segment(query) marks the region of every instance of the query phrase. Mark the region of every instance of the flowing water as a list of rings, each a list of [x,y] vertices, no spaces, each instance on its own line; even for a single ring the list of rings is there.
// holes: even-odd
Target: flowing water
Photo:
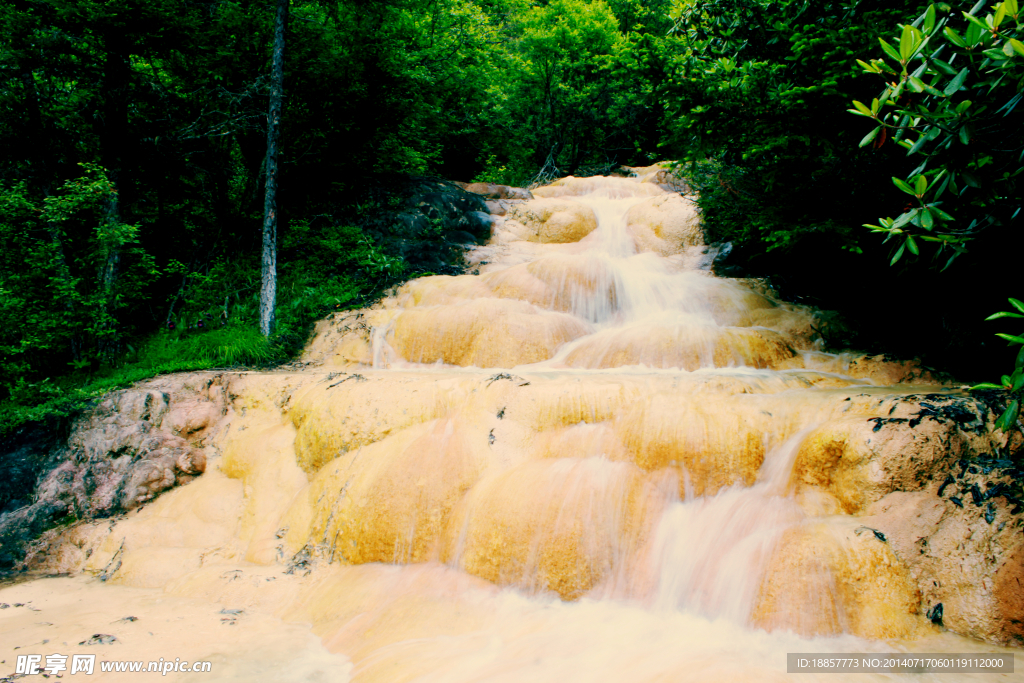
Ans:
[[[321,323],[302,372],[249,373],[202,385],[230,403],[204,442],[212,456],[205,475],[119,520],[84,525],[72,532],[49,566],[86,573],[31,581],[0,590],[0,601],[31,606],[0,614],[6,667],[23,651],[97,652],[109,659],[201,659],[214,663],[210,674],[170,673],[179,680],[470,681],[632,682],[784,680],[787,652],[992,652],[998,648],[940,631],[924,617],[916,584],[888,545],[875,539],[856,518],[875,498],[878,465],[865,461],[840,471],[819,437],[823,430],[900,410],[899,398],[920,389],[897,380],[928,380],[905,364],[824,353],[817,346],[813,311],[778,302],[754,283],[713,277],[692,203],[638,178],[565,179],[497,223],[492,242],[471,252],[474,275],[420,278],[362,318],[362,337],[335,320]],[[855,680],[995,680],[992,675],[853,674]],[[111,633],[119,640],[101,651],[83,643],[94,633]],[[836,682],[841,674],[802,675]]]

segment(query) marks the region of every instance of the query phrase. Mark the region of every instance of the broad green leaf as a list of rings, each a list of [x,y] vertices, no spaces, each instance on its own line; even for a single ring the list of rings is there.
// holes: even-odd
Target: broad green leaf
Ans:
[[[988,389],[1001,390],[1005,388],[1003,386],[990,383],[982,383],[969,387],[971,391]]]
[[[995,335],[1008,341],[1012,344],[1024,344],[1024,337],[1017,336],[1004,333],[998,333]]]
[[[931,211],[927,209],[924,209],[921,214],[921,225],[924,229],[931,230],[934,225],[934,220]]]
[[[900,40],[899,50],[901,62],[905,63],[909,61],[912,56],[916,46],[914,36],[914,30],[909,24],[904,26]]]
[[[997,9],[994,17],[992,23],[993,28],[998,28],[1007,14],[1007,9],[1005,3],[1001,3]]]
[[[890,266],[894,265],[902,256],[904,252],[906,245],[905,241],[899,248],[890,262]]]
[[[970,131],[966,125],[960,128],[958,133],[960,141],[965,145],[969,143],[970,139]]]
[[[1024,385],[1024,373],[1018,368],[1015,372],[1013,378],[1013,382],[1010,390],[1015,392],[1020,390]]]
[[[864,147],[870,144],[876,137],[879,132],[882,128],[882,126],[878,126],[868,133],[859,143],[859,147]]]
[[[976,188],[980,188],[982,184],[980,180],[974,173],[968,171],[964,171],[960,174],[966,184],[971,187]]]
[[[1013,298],[1009,298],[1008,301],[1020,312],[1024,313],[1024,303],[1017,299]]]
[[[1009,42],[1015,52],[1024,58],[1024,43],[1017,39],[1011,38]]]
[[[912,235],[908,234],[906,244],[911,253],[915,255],[919,255],[919,250],[917,245]],[[927,215],[927,212],[924,213]]]
[[[1003,431],[1007,431],[1016,423],[1019,412],[1019,402],[1016,398],[1009,405],[1005,411],[1000,417],[995,424],[995,427]]]
[[[965,41],[966,47],[973,47],[981,41],[982,37],[988,34],[988,27],[980,22],[972,22],[968,27],[965,36]]]
[[[925,33],[931,33],[935,25],[936,19],[936,12],[934,4],[930,4],[927,10],[926,9],[923,25],[923,29]]]
[[[893,182],[897,188],[911,195],[916,195],[914,189],[907,183],[903,180],[896,177],[892,177]]]
[[[857,111],[864,114],[868,116],[872,116],[872,112],[867,106],[860,102],[855,100],[853,104]]]
[[[986,23],[980,19],[972,15],[967,12],[962,12],[964,18],[973,24],[979,27],[984,31],[988,31],[990,27]]]
[[[1004,4],[1006,8],[1007,13],[1012,16],[1016,16],[1019,12],[1017,0],[1005,0]]]
[[[1024,318],[1024,316],[1016,313],[1010,312],[999,312],[994,314],[993,314],[985,319],[987,321],[1003,318],[1009,317],[1018,318]]]
[[[947,38],[955,45],[962,48],[968,44],[960,36],[955,30],[948,26],[944,27],[943,31]]]
[[[946,96],[950,96],[956,93],[963,85],[968,73],[968,68],[965,67],[953,78],[943,91]]]
[[[900,54],[894,47],[889,44],[883,39],[879,37],[879,41],[883,50],[888,56],[897,61],[901,61]]]
[[[957,70],[955,69],[946,62],[940,59],[934,57],[930,59],[930,63],[933,67],[944,75],[951,77],[957,75]]]
[[[928,184],[927,178],[923,175],[919,175],[915,178],[914,185],[915,195],[919,197],[924,195],[925,191],[927,190]]]
[[[917,153],[929,140],[928,135],[923,135],[908,149],[908,156]]]

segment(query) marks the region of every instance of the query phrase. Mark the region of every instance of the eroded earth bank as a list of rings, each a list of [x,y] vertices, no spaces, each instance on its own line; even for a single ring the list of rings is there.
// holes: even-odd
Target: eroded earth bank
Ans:
[[[168,675],[179,680],[532,681],[783,681],[787,652],[993,652],[1024,645],[1024,543],[1022,505],[1011,493],[1013,443],[993,427],[995,400],[941,383],[913,363],[822,351],[815,311],[778,301],[758,283],[715,277],[693,205],[653,166],[626,177],[564,179],[527,194],[492,191],[493,237],[468,253],[470,275],[421,277],[375,307],[323,320],[301,361],[275,372],[199,373],[163,377],[112,395],[79,422],[60,463],[41,483],[33,504],[0,520],[32,530],[58,514],[84,520],[50,529],[28,546],[24,565],[38,577],[0,589],[0,659],[11,674],[17,653],[94,653],[107,660],[208,660],[212,673]],[[974,675],[952,674],[928,680],[970,680]],[[855,674],[856,681],[900,678]]]

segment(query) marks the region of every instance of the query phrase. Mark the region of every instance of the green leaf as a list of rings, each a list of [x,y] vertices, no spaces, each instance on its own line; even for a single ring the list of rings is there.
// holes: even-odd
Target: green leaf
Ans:
[[[1024,385],[1024,371],[1023,373],[1019,367],[1014,373],[1012,386],[1010,390],[1015,392],[1020,390]]]
[[[964,18],[985,32],[989,32],[990,28],[986,23],[974,16],[966,12],[962,12]]]
[[[911,253],[915,255],[919,255],[919,250],[917,245],[912,235],[908,234],[906,244]]]
[[[1017,39],[1011,38],[1009,41],[1015,52],[1024,58],[1024,43]]]
[[[1016,318],[1024,318],[1024,316],[1016,313],[1010,312],[999,312],[994,314],[993,314],[985,319],[987,321],[1003,318],[1011,317]]]
[[[998,7],[994,16],[992,24],[993,28],[998,28],[1001,23],[1005,17],[1007,13],[1007,9],[1005,3],[1001,3]]]
[[[908,24],[904,26],[900,40],[900,46],[899,50],[902,64],[908,62],[913,56],[921,41],[918,37],[918,31],[912,26]]]
[[[982,383],[969,387],[971,391],[987,389],[1001,390],[1005,388],[1003,386],[990,383]]]
[[[872,112],[867,106],[860,102],[855,100],[853,104],[857,111],[864,114],[868,116],[872,116]]]
[[[1016,336],[1004,333],[998,333],[995,335],[1012,343],[1010,345],[1017,344],[1024,344],[1024,337]]]
[[[931,211],[927,209],[924,209],[921,214],[921,225],[923,229],[930,230],[934,227],[934,220]]]
[[[946,76],[951,77],[957,75],[957,70],[952,67],[946,62],[933,56],[930,60],[930,64],[934,67],[934,69]]]
[[[894,47],[889,44],[883,39],[879,37],[879,41],[883,50],[885,51],[888,56],[897,61],[901,61],[900,54]]]
[[[953,78],[943,91],[946,96],[950,96],[956,93],[962,87],[968,73],[968,68],[965,67]]]
[[[915,190],[907,183],[903,180],[896,177],[892,177],[892,180],[896,187],[908,194],[917,196]]]
[[[979,178],[973,173],[968,171],[964,171],[960,174],[966,184],[974,188],[981,188],[981,182]]]
[[[924,195],[925,191],[927,190],[928,184],[927,178],[923,175],[918,175],[915,179],[915,186],[914,184],[915,195],[919,197]]]
[[[935,25],[936,19],[936,14],[935,5],[931,4],[926,11],[923,25],[924,33],[931,33]]]
[[[878,126],[868,133],[859,143],[859,147],[864,147],[870,144],[876,137],[879,132],[882,128],[882,126]]]
[[[970,131],[966,125],[960,128],[958,134],[960,141],[965,145],[969,143],[970,139]]]
[[[1012,16],[1016,16],[1019,12],[1017,0],[1005,0],[1004,4],[1006,7],[1008,14]]]
[[[1013,298],[1009,298],[1008,301],[1020,312],[1024,313],[1024,303],[1017,299]]]
[[[1007,431],[1016,423],[1019,412],[1019,401],[1016,399],[1011,402],[1007,408],[997,421],[995,427],[1003,431]]]
[[[968,44],[952,28],[947,26],[948,27],[944,27],[943,31],[946,36],[952,43],[958,47],[965,48]]]
[[[890,266],[893,266],[902,256],[904,252],[906,245],[905,241],[899,248],[890,262]]]

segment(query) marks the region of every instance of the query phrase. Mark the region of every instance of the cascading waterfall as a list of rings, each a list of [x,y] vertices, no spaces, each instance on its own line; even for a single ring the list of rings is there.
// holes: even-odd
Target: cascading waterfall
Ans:
[[[902,451],[885,446],[871,420],[904,419],[907,398],[930,378],[906,364],[824,353],[813,339],[814,311],[776,301],[755,283],[714,277],[692,202],[641,178],[567,178],[534,192],[538,198],[512,206],[489,243],[468,254],[475,274],[415,279],[372,310],[321,322],[301,370],[229,375],[192,374],[189,387],[225,401],[222,412],[196,432],[210,457],[205,475],[112,523],[80,525],[60,538],[44,567],[86,574],[18,584],[0,595],[34,600],[49,626],[17,621],[31,641],[79,643],[81,634],[117,629],[125,659],[171,656],[214,661],[213,674],[172,674],[183,680],[532,681],[782,681],[787,652],[990,651],[994,647],[940,631],[928,621],[917,581],[878,530],[864,526],[872,505],[899,487],[885,482]],[[856,674],[856,680],[895,680],[900,676]]]

